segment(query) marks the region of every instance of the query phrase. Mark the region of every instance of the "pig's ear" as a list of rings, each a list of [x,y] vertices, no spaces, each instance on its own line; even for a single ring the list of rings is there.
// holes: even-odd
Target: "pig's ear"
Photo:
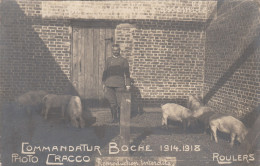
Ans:
[[[164,104],[162,102],[160,106],[162,107],[160,108],[162,108]]]

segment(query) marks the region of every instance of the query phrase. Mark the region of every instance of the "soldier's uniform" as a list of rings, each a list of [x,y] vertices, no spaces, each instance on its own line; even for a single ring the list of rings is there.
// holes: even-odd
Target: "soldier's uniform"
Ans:
[[[111,112],[113,121],[118,120],[119,118],[119,112],[121,100],[120,91],[124,91],[126,86],[130,86],[130,78],[129,65],[128,60],[120,56],[116,57],[113,56],[108,58],[106,62],[102,80],[106,88],[105,89],[105,96],[108,100],[110,104]]]

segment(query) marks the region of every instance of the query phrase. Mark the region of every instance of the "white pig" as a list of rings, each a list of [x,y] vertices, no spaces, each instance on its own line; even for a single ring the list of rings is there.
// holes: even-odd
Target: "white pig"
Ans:
[[[231,135],[231,140],[230,144],[232,148],[233,147],[235,138],[237,137],[238,142],[242,143],[241,142],[244,140],[246,135],[247,135],[248,131],[247,129],[241,121],[231,116],[220,116],[219,118],[215,118],[211,120],[210,120],[209,124],[211,129],[211,139],[213,139],[212,135],[213,135],[216,143],[218,143],[217,134],[217,130],[221,131],[222,132],[227,133]]]
[[[79,128],[79,127],[84,128],[85,124],[85,122],[82,116],[83,116],[82,112],[82,108],[81,99],[77,96],[72,96],[70,99],[68,106],[68,113],[72,126]]]
[[[188,120],[192,115],[192,111],[189,109],[177,104],[173,103],[168,103],[161,106],[162,110],[162,126],[164,126],[165,125],[167,129],[167,120],[168,118],[172,120],[182,122],[184,130],[186,130],[187,125],[190,125],[188,124]]]
[[[192,109],[190,110],[194,111],[201,107],[202,105],[203,107],[203,105],[200,98],[197,96],[189,95],[188,98],[187,104],[187,108]]]

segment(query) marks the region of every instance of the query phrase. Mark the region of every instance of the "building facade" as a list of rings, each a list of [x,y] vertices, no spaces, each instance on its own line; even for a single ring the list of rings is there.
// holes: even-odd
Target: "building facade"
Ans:
[[[111,56],[111,43],[118,43],[121,47],[121,54],[129,60],[131,76],[134,83],[132,87],[135,101],[141,102],[145,105],[159,105],[166,102],[174,102],[185,104],[188,95],[201,94],[205,96],[204,101],[219,111],[232,113],[237,116],[245,116],[251,112],[257,110],[259,103],[259,23],[259,4],[255,1],[215,1],[211,0],[139,1],[73,1],[1,0],[1,43],[0,90],[2,101],[10,101],[18,95],[30,90],[46,90],[51,93],[63,94],[76,93],[85,99],[101,100],[103,95],[101,78],[106,58]]]

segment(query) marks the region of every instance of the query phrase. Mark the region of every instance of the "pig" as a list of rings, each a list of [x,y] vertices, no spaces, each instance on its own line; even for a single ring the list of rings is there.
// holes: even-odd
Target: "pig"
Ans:
[[[79,128],[80,126],[80,128],[84,128],[85,126],[85,122],[83,118],[82,110],[82,106],[80,97],[76,96],[72,96],[70,99],[68,106],[68,109],[67,109],[70,121],[71,121],[72,126]]]
[[[204,135],[209,127],[209,122],[211,118],[215,113],[212,111],[208,111],[210,112],[206,112],[201,115],[197,117],[192,119],[190,123],[191,123],[192,127],[196,126],[194,125],[199,125],[199,127],[203,127]]]
[[[28,92],[21,95],[14,100],[19,104],[24,105],[22,106],[26,107],[28,113],[31,114],[31,109],[33,108],[37,108],[42,109],[43,104],[42,101],[44,100],[42,100],[44,96],[48,94],[46,91],[40,90],[36,90],[38,91],[28,91]]]
[[[206,112],[205,112],[201,115],[198,117],[197,116],[198,123],[202,124],[203,125],[204,133],[205,135],[207,130],[209,127],[210,129],[209,123],[211,120],[219,118],[223,116],[227,116],[227,115],[222,113],[214,112],[211,110]]]
[[[213,109],[203,104],[202,99],[202,94],[201,96],[197,95],[196,96],[192,95],[189,95],[188,98],[187,107],[193,111],[192,117],[190,122],[192,125],[193,126],[200,124],[203,125],[204,131],[205,134],[206,132],[206,131],[209,127],[209,121],[211,116],[215,114]]]
[[[166,103],[168,104],[161,105],[162,113],[162,126],[164,126],[165,125],[167,129],[167,120],[168,118],[172,120],[178,121],[183,123],[183,127],[185,131],[188,124],[189,127],[189,120],[188,120],[192,115],[192,111],[189,109],[177,104],[173,103]]]
[[[217,134],[217,130],[221,131],[222,132],[227,133],[231,135],[231,139],[230,146],[233,147],[235,138],[236,138],[237,135],[237,141],[241,143],[245,138],[246,134],[247,136],[248,131],[247,129],[241,121],[237,119],[232,116],[221,116],[217,118],[213,118],[209,123],[211,131],[211,139],[212,141],[214,135],[215,142],[218,143]]]
[[[199,96],[189,95],[188,98],[187,104],[187,108],[191,109],[190,110],[194,111],[198,109],[202,106],[203,106],[203,105]]]
[[[211,108],[207,106],[203,106],[197,109],[198,110],[193,111],[192,117],[197,118],[208,112],[213,112],[215,111]]]
[[[252,127],[248,132],[248,134],[247,134],[245,139],[243,143],[243,147],[245,148],[247,153],[253,153],[255,149],[257,146],[257,144],[260,140],[260,128],[259,130],[260,122],[260,117],[258,114],[258,116]]]
[[[49,94],[45,96],[44,95],[43,101],[44,105],[44,109],[42,110],[42,114],[43,114],[45,119],[47,119],[47,115],[49,111],[49,109],[54,108],[61,108],[61,115],[63,119],[65,116],[65,111],[72,96],[70,95],[61,95]]]
[[[209,107],[204,105],[202,102],[202,97],[197,95],[198,96],[190,95],[188,97],[187,108],[188,108],[193,111],[193,117],[197,118],[203,114],[210,111],[213,111],[213,109]]]
[[[192,95],[189,95],[188,98],[187,107],[193,111],[191,122],[192,125],[198,124],[202,124],[204,127],[204,134],[209,126],[209,121],[210,117],[214,114],[214,110],[213,109],[209,107],[204,105],[202,102],[202,97],[197,95],[196,96]]]

